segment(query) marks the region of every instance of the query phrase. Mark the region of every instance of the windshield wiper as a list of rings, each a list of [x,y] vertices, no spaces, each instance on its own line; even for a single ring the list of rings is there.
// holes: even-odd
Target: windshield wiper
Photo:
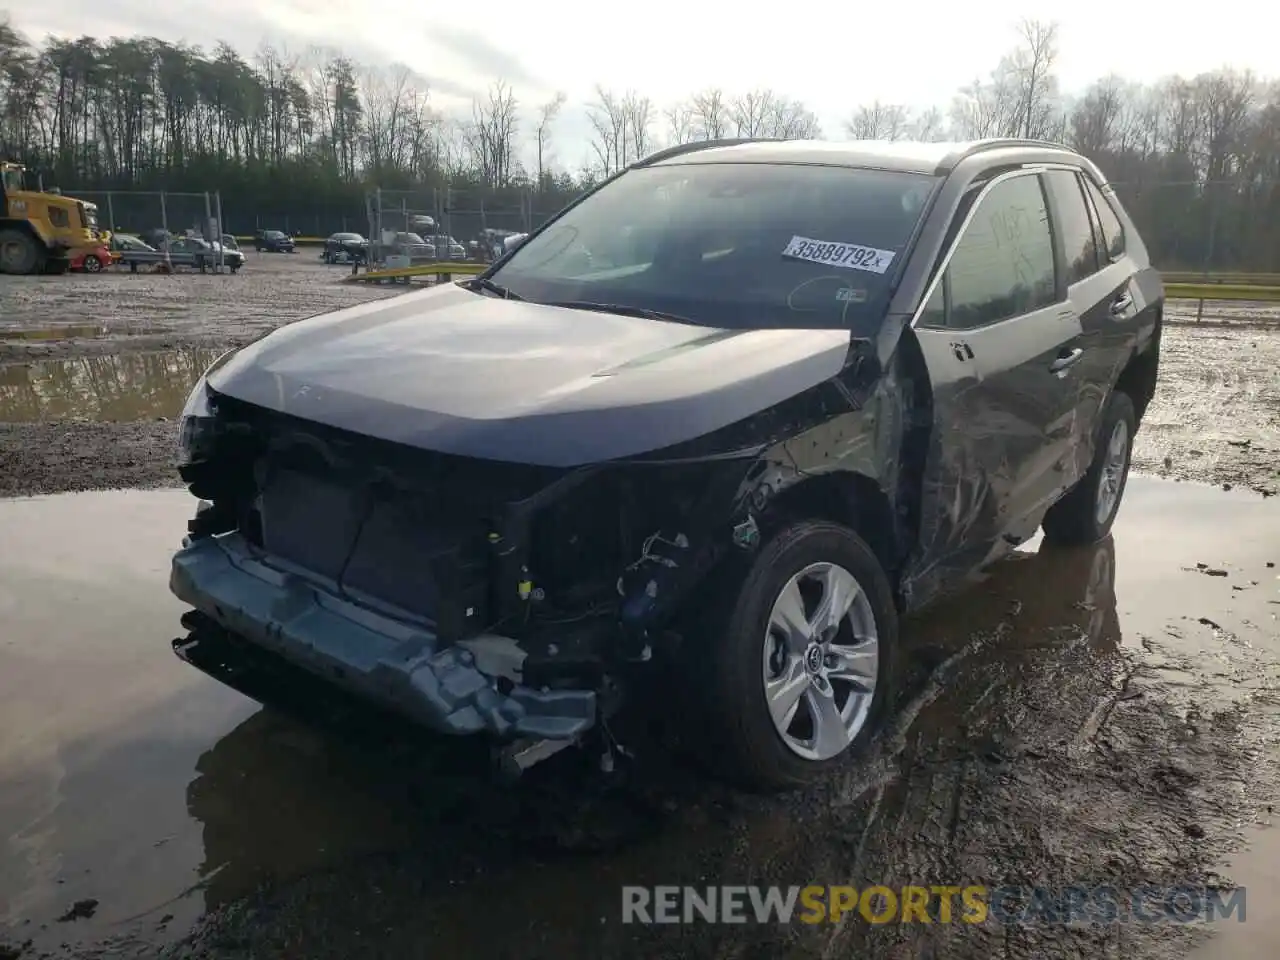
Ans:
[[[581,300],[547,301],[545,305],[574,309],[589,310],[626,316],[696,325],[694,320],[679,314],[622,304],[615,304]]]
[[[505,299],[520,301],[525,299],[513,293],[507,288],[485,277],[475,277],[469,285],[472,290],[485,290],[495,294]]]

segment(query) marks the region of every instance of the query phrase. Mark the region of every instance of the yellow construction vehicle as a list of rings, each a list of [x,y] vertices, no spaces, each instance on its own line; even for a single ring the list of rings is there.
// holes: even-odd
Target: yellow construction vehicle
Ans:
[[[0,274],[64,273],[70,267],[73,250],[100,244],[105,236],[98,230],[96,205],[61,195],[58,191],[27,190],[24,183],[25,168],[18,164],[5,161],[0,163]]]

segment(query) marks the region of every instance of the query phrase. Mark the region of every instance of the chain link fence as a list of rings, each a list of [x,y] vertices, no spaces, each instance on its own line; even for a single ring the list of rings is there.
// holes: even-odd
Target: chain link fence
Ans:
[[[190,233],[211,239],[217,238],[207,236],[211,221],[220,219],[220,195],[216,192],[124,191],[85,192],[79,190],[73,194],[77,199],[96,204],[99,227],[114,233],[140,235],[162,230],[179,236]]]

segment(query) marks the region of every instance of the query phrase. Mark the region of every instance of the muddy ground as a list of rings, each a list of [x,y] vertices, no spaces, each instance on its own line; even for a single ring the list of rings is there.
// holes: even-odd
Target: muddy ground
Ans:
[[[746,796],[710,781],[654,741],[643,713],[616,730],[634,756],[608,778],[583,754],[561,754],[514,786],[493,786],[470,756],[412,738],[288,678],[240,676],[239,683],[278,705],[267,711],[181,662],[167,650],[171,639],[195,640],[209,663],[221,662],[216,636],[179,628],[180,605],[163,590],[164,567],[191,502],[182,490],[128,491],[0,501],[0,529],[27,548],[0,552],[0,607],[8,624],[0,648],[0,935],[28,957],[178,957],[229,960],[269,957],[718,958],[841,957],[1042,960],[1177,958],[1204,936],[1197,926],[922,925],[631,926],[619,922],[623,884],[983,884],[1215,886],[1233,884],[1260,860],[1224,861],[1247,841],[1260,850],[1275,799],[1279,655],[1275,645],[1280,509],[1254,494],[1134,477],[1113,539],[1083,551],[1030,548],[997,565],[984,582],[903,627],[910,669],[893,723],[862,763],[814,791],[775,798]],[[1274,957],[1280,910],[1257,880],[1248,892],[1248,924],[1220,923],[1208,957],[1248,958],[1239,937],[1259,934]]]
[[[1247,851],[1277,849],[1264,830],[1277,793],[1280,732],[1280,502],[1257,495],[1280,491],[1280,312],[1218,304],[1201,319],[1179,304],[1166,331],[1160,387],[1134,451],[1137,469],[1232,490],[1134,477],[1113,540],[1086,551],[1027,550],[998,565],[984,583],[904,626],[911,667],[894,723],[863,764],[808,794],[750,798],[708,781],[654,741],[649,717],[638,715],[619,733],[637,757],[609,778],[576,753],[554,758],[517,787],[496,788],[451,752],[325,702],[317,706],[291,677],[262,679],[255,692],[301,713],[263,709],[178,661],[167,649],[182,609],[164,590],[165,567],[191,507],[183,491],[123,491],[1,503],[0,552],[0,850],[0,949],[33,957],[177,956],[215,960],[267,957],[838,957],[1039,959],[1181,957],[1203,934],[1196,926],[925,925],[625,926],[619,923],[622,884],[776,883],[1226,885],[1251,876],[1250,924],[1220,927],[1201,955],[1230,957],[1275,956],[1280,917]],[[282,321],[395,290],[347,286],[309,257],[253,257],[239,276],[37,278],[0,288],[0,495],[170,484],[175,415],[191,382],[216,353]],[[87,305],[94,321],[70,340],[13,333],[83,322]]]

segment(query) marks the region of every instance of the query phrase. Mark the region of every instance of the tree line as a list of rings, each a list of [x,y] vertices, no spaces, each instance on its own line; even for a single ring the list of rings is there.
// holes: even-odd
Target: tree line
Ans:
[[[898,139],[945,140],[1009,135],[1066,142],[1096,160],[1121,192],[1161,266],[1280,271],[1280,85],[1231,68],[1144,86],[1116,76],[1102,77],[1074,96],[1062,91],[1055,70],[1059,41],[1054,23],[1022,22],[1009,52],[989,73],[958,90],[949,104],[919,111],[885,101],[853,106],[842,130],[824,131],[806,104],[775,91],[702,90],[675,104],[660,104],[639,92],[598,86],[589,103],[577,104],[589,123],[588,161],[572,165],[560,161],[556,129],[568,105],[563,95],[526,105],[500,77],[460,115],[437,110],[426,81],[406,66],[366,67],[338,51],[317,48],[299,56],[265,43],[249,56],[222,43],[209,50],[145,37],[32,41],[0,20],[0,157],[18,160],[67,191],[218,189],[244,211],[263,207],[317,220],[362,219],[366,189],[438,191],[484,199],[491,208],[517,209],[533,193],[537,212],[547,214],[601,178],[664,145],[728,137]]]

